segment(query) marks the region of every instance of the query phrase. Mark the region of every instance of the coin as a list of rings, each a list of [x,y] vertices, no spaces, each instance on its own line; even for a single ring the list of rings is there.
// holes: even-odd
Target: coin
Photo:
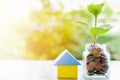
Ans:
[[[95,67],[96,66],[95,62],[89,62],[88,66],[87,64],[87,69],[88,71],[92,71]]]
[[[98,64],[100,63],[101,59],[102,58],[98,57],[95,59],[95,63]]]
[[[87,57],[87,60],[88,62],[92,60],[93,58],[94,60],[94,55],[93,54],[89,54]]]
[[[101,72],[100,71],[96,71],[96,74],[101,74]]]
[[[107,63],[107,59],[102,58],[100,61],[100,63],[105,64],[103,63]]]
[[[94,50],[93,49],[92,54],[97,57],[100,55],[100,52],[96,50]]]
[[[100,56],[102,58],[106,58],[106,55],[103,53],[101,53]]]
[[[94,72],[92,71],[88,71],[88,75],[94,75]]]
[[[107,72],[109,67],[107,63],[105,64],[103,64],[102,69],[105,73]]]
[[[96,70],[100,70],[102,68],[102,64],[100,63],[98,63],[95,68]]]
[[[105,64],[103,63],[107,63],[107,57],[103,56],[100,55],[101,61],[100,59],[100,63]]]

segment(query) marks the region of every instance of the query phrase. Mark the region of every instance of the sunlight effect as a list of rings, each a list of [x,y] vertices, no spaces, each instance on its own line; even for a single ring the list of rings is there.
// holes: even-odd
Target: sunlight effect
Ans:
[[[28,9],[28,5],[26,4],[28,4],[28,0],[2,0],[1,3],[0,10],[1,14],[0,12],[0,18],[4,20],[9,19],[18,19],[24,16],[24,17],[28,16],[28,11],[29,13]]]
[[[25,42],[24,38],[21,37],[25,34],[21,34],[23,29],[24,28],[26,27],[22,26],[26,24],[27,23],[23,24],[21,23],[25,21],[27,22],[29,18],[29,0],[0,0],[0,59],[7,59],[11,58],[15,59],[21,57],[24,50],[21,48],[24,48],[25,44]],[[21,33],[20,32],[21,30]]]
[[[1,5],[0,8],[0,22],[3,22],[1,23],[3,27],[5,23],[7,25],[12,25],[13,23],[13,25],[18,23],[24,18],[28,18],[29,16],[28,17],[29,11],[28,0],[2,0],[0,4]]]

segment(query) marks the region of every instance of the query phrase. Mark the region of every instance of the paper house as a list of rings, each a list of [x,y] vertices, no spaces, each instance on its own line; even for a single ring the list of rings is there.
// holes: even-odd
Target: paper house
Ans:
[[[60,78],[77,78],[78,76],[78,65],[80,65],[80,64],[76,59],[76,58],[71,55],[70,52],[69,52],[66,50],[64,50],[61,54],[61,55],[57,57],[55,61],[55,65],[57,66],[57,77]]]

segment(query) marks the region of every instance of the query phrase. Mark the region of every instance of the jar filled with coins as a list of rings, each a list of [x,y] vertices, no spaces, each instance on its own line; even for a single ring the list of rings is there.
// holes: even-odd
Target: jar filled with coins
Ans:
[[[83,64],[84,72],[84,76],[88,78],[92,78],[107,77],[105,78],[109,77],[109,72],[110,64],[109,66],[110,62],[110,56],[106,49],[106,45],[104,44],[98,44],[94,45],[90,44],[87,44],[85,48],[85,50],[83,54]]]

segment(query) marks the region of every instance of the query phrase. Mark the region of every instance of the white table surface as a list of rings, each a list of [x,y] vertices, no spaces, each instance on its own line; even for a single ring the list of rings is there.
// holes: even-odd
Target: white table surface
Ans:
[[[54,61],[49,61],[33,60],[1,60],[0,63],[0,80],[60,80],[55,76],[57,75],[56,72],[56,66],[53,65]],[[120,80],[120,61],[111,61],[110,76],[110,80]],[[79,76],[78,80],[85,80],[82,77],[83,73],[82,75],[83,70],[82,72],[82,66],[79,66]],[[68,78],[67,80],[69,80]]]

